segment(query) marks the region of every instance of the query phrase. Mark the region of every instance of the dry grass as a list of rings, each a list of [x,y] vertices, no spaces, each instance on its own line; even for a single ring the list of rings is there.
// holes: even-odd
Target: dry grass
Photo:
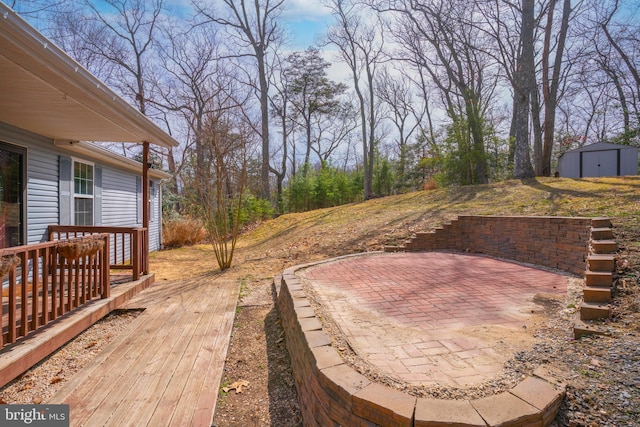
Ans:
[[[200,220],[189,218],[181,218],[181,219],[163,222],[163,246],[166,248],[172,248],[181,247],[187,245],[192,245],[200,243],[206,239],[206,232]]]
[[[399,245],[416,232],[429,230],[464,214],[485,215],[510,215],[610,217],[614,224],[616,236],[623,255],[629,259],[629,270],[638,271],[640,264],[640,176],[619,178],[575,179],[541,178],[523,181],[515,180],[486,185],[442,188],[376,199],[365,202],[301,213],[287,214],[265,222],[240,237],[233,265],[226,275],[261,277],[271,277],[289,266],[334,256],[382,249],[386,245]],[[152,259],[159,261],[177,257],[170,270],[157,276],[216,270],[211,246],[197,245],[193,247],[153,254]],[[183,273],[171,273],[174,269],[184,269]]]

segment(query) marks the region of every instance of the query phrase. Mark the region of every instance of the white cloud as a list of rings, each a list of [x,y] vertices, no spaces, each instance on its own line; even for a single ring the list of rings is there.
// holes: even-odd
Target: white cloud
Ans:
[[[317,0],[286,0],[284,4],[284,15],[289,19],[311,20],[326,19],[332,12],[326,7],[322,5],[321,1]]]

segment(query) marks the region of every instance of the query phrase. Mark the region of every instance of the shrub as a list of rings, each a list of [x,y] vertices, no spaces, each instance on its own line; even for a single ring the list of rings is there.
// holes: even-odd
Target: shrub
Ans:
[[[430,179],[426,181],[425,181],[423,185],[423,190],[433,190],[438,188],[438,184],[435,179]]]
[[[181,247],[187,245],[191,245],[199,243],[206,239],[206,232],[201,221],[200,220],[188,217],[183,217],[175,219],[163,221],[163,246],[166,248],[170,248]]]
[[[274,214],[274,208],[268,200],[256,198],[254,195],[245,195],[243,198],[242,213],[241,211],[240,226],[242,227],[261,221],[272,218]]]

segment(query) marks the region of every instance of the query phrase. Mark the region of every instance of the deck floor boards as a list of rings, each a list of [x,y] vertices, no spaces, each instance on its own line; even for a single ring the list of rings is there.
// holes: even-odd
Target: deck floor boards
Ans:
[[[166,282],[153,286],[129,301],[124,308],[141,308],[145,309],[119,337],[115,340],[91,363],[84,368],[52,398],[51,403],[69,403],[71,426],[163,426],[211,426],[234,317],[239,288],[237,281],[222,280],[209,275],[187,280]]]

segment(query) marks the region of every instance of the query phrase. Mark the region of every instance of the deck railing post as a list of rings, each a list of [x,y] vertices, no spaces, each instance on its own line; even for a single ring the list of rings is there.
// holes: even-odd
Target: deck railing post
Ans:
[[[143,246],[141,255],[143,259],[143,274],[147,275],[148,273],[149,275],[149,230],[150,229],[146,228],[143,231]]]
[[[104,237],[105,239],[105,243],[104,248],[102,253],[101,272],[101,285],[102,289],[101,294],[102,299],[110,297],[110,237],[107,233]]]
[[[139,280],[140,276],[141,269],[139,253],[140,249],[141,241],[140,229],[134,229],[131,235],[132,247],[131,259],[133,270],[133,280]]]

